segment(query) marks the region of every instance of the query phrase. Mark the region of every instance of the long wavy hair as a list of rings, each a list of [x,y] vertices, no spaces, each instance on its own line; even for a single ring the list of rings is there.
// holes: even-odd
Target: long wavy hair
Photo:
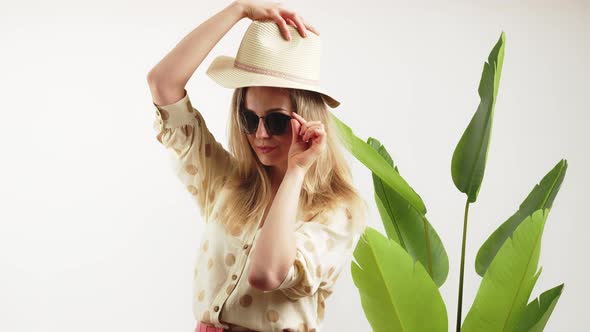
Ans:
[[[327,106],[321,94],[313,91],[288,88],[281,88],[288,90],[293,110],[309,121],[320,120],[324,125],[327,136],[327,149],[309,168],[304,178],[298,208],[306,213],[302,216],[305,222],[311,221],[318,213],[334,208],[340,204],[347,204],[350,219],[355,225],[349,225],[350,229],[365,227],[367,204],[354,187],[348,162],[344,157],[342,143],[336,133],[336,128],[329,115]],[[256,223],[272,200],[272,188],[267,166],[261,163],[240,126],[239,111],[244,104],[248,87],[234,89],[232,98],[229,125],[229,150],[234,159],[235,166],[231,175],[225,183],[229,190],[226,198],[216,212],[216,218],[231,234],[237,236],[252,223]]]

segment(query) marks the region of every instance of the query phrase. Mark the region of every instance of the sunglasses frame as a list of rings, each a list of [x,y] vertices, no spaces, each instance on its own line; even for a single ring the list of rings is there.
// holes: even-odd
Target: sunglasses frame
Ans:
[[[263,123],[267,132],[271,135],[275,136],[279,136],[284,134],[288,131],[288,126],[286,126],[284,131],[280,133],[273,133],[269,128],[269,124],[266,118],[270,115],[277,113],[281,116],[288,117],[289,120],[294,118],[293,116],[277,111],[271,112],[263,116],[258,116],[255,112],[242,108],[239,113],[240,121],[240,126],[243,132],[247,134],[255,134],[257,131],[260,123],[260,119],[263,119]],[[245,113],[252,113],[258,118],[256,123],[256,127],[253,132],[249,132],[242,122],[241,118],[245,116]]]

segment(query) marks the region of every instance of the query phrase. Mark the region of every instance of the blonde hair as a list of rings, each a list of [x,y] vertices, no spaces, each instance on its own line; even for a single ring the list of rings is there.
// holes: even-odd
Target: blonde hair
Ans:
[[[281,88],[288,90],[293,110],[309,121],[320,120],[324,125],[327,136],[327,149],[310,167],[305,175],[299,199],[299,208],[305,212],[305,222],[309,221],[320,212],[332,209],[341,204],[345,204],[351,216],[357,216],[349,219],[358,224],[351,227],[364,227],[367,205],[353,185],[351,172],[342,150],[342,143],[336,133],[336,128],[329,115],[327,107],[321,94],[313,91],[287,88]],[[229,151],[233,155],[236,165],[226,182],[229,190],[227,197],[216,212],[218,220],[231,234],[238,235],[251,223],[255,223],[271,202],[272,190],[270,177],[267,172],[267,166],[261,163],[251,146],[245,133],[240,130],[239,114],[240,106],[244,104],[248,87],[235,88],[232,98],[229,125]]]

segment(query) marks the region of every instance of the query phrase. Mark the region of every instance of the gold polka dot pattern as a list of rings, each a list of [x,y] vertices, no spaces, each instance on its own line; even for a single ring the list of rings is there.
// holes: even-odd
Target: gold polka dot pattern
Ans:
[[[201,320],[205,322],[210,322],[210,313],[208,310],[204,312],[203,313],[201,317]]]
[[[207,268],[210,269],[213,267],[214,263],[213,259],[211,257],[208,261]]]
[[[236,256],[231,253],[228,253],[225,258],[225,264],[228,266],[233,266],[236,260]]]
[[[198,190],[195,186],[191,185],[189,185],[188,184],[187,189],[192,195],[196,195],[198,194]]]
[[[241,235],[243,231],[242,227],[238,225],[236,226],[235,226],[230,230],[230,234],[235,237],[237,237]]]
[[[266,313],[266,319],[269,321],[274,323],[278,321],[280,317],[279,318],[279,314],[276,310],[272,309],[268,309]]]
[[[242,307],[249,307],[252,303],[253,299],[251,295],[247,294],[240,297],[239,302]]]
[[[349,209],[347,207],[345,210],[347,220],[350,220],[348,221],[352,220],[352,215]]]
[[[289,270],[289,274],[280,288],[272,291],[263,291],[255,288],[247,281],[251,249],[255,244],[256,224],[246,220],[235,227],[225,230],[218,221],[225,216],[221,203],[225,198],[228,180],[233,179],[231,172],[233,159],[208,129],[202,114],[191,103],[185,90],[185,96],[174,103],[156,107],[154,127],[157,132],[157,140],[165,147],[171,150],[178,162],[176,168],[178,177],[202,213],[204,237],[197,249],[198,262],[194,269],[193,310],[196,319],[218,326],[223,325],[221,320],[248,327],[257,331],[294,331],[303,332],[316,331],[318,322],[323,321],[327,298],[332,292],[333,286],[343,268],[349,266],[354,242],[361,235],[353,227],[357,213],[344,205],[338,206],[338,210],[297,211],[297,227],[295,233],[295,244],[297,249],[296,268]]]
[[[193,175],[195,175],[197,173],[197,169],[195,165],[191,164],[187,164],[186,166],[185,164],[185,170],[188,174]]]
[[[162,120],[166,121],[167,120],[169,119],[169,115],[168,111],[161,109],[160,112]]]

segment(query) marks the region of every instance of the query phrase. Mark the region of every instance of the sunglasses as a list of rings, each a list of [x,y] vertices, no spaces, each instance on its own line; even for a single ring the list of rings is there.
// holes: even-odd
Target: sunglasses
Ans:
[[[264,116],[260,117],[254,112],[242,108],[240,111],[240,122],[242,131],[248,134],[254,134],[257,130],[260,118],[262,118],[267,132],[272,135],[283,135],[290,126],[290,120],[294,117],[280,112],[271,112]]]

